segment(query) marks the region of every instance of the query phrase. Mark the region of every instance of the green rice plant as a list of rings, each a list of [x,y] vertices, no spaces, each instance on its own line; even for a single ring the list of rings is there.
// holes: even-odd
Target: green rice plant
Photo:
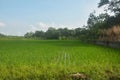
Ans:
[[[110,80],[108,79],[112,76],[120,76],[120,50],[91,44],[80,42],[82,41],[74,41],[70,40],[66,41],[62,40],[0,40],[0,80],[70,80],[69,75],[73,73],[83,73],[87,75],[93,80]],[[108,75],[110,74],[106,71],[108,71],[112,74]]]

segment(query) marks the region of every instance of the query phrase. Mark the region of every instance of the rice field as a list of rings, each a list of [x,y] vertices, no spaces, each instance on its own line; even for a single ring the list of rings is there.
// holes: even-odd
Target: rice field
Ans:
[[[55,40],[0,40],[0,80],[72,80],[71,78],[65,77],[73,73],[83,73],[88,76],[90,80],[110,80],[110,77],[116,76],[119,77],[120,75],[120,50],[118,49],[109,48],[107,47],[90,44],[84,43],[80,41],[73,41],[67,40],[69,41]],[[120,80],[118,79],[112,79],[115,80]],[[109,73],[106,72],[111,72]]]

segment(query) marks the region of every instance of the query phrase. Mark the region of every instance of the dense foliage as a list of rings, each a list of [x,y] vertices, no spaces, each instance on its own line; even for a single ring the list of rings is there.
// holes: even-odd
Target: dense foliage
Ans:
[[[106,6],[106,9],[105,9],[106,13],[99,14],[99,16],[97,16],[95,15],[95,11],[93,13],[90,13],[89,17],[87,22],[87,25],[82,28],[76,28],[76,29],[59,28],[59,29],[56,29],[51,27],[45,32],[44,31],[37,31],[34,34],[33,32],[29,32],[25,34],[25,36],[26,38],[37,38],[37,39],[59,39],[60,41],[61,39],[81,39],[81,40],[98,40],[101,39],[105,41],[105,40],[109,40],[109,38],[108,39],[103,39],[104,38],[113,36],[112,38],[114,38],[115,35],[117,38],[119,38],[119,30],[120,30],[119,25],[120,25],[120,0],[100,0],[100,3],[98,5],[99,8],[103,6]],[[112,29],[115,29],[116,28],[116,29],[118,29],[118,30],[112,30]],[[116,41],[120,40],[120,39],[117,39]],[[113,14],[113,15],[110,15],[110,14]],[[116,26],[118,27],[116,28]],[[110,32],[109,30],[111,30]],[[115,27],[115,28],[112,27]],[[108,29],[110,29],[108,30]],[[116,32],[116,31],[118,31]],[[108,14],[109,13],[109,14]]]
[[[5,35],[1,33],[0,32],[0,37],[4,37]]]
[[[88,39],[91,40],[96,40],[111,41],[120,41],[120,0],[100,0],[100,2],[98,6],[99,8],[102,7],[106,6],[106,10],[105,8],[106,13],[99,14],[99,16],[97,16],[96,17],[95,12],[91,13],[89,16],[87,23],[87,28],[88,28],[87,30],[89,31],[89,35],[85,35],[89,37],[90,36],[92,36]]]
[[[78,39],[83,38],[86,32],[84,32],[88,30],[84,28],[82,28],[70,29],[66,28],[62,28],[56,29],[52,27],[50,27],[46,32],[42,31],[37,31],[33,33],[34,32],[29,32],[25,34],[26,39],[27,38],[31,38],[44,39],[57,39],[61,40],[72,39]]]

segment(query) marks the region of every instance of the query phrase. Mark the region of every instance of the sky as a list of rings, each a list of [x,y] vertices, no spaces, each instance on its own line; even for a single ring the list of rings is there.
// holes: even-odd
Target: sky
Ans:
[[[9,35],[16,35],[21,36],[25,34],[26,32],[40,30],[46,31],[48,28],[49,27],[60,28],[64,28],[66,27],[70,29],[73,29],[79,27],[83,27],[81,26],[86,25],[87,20],[89,16],[89,14],[95,10],[98,10],[97,7],[100,0],[0,0],[0,33],[8,34]],[[97,11],[100,12],[101,12],[101,10]]]

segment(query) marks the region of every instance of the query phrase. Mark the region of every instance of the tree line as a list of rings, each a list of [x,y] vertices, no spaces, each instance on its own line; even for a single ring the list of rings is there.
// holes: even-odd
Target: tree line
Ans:
[[[91,40],[111,40],[108,38],[112,36],[113,39],[115,39],[115,35],[117,37],[119,37],[120,33],[119,35],[120,25],[119,27],[120,23],[120,0],[100,0],[99,5],[98,3],[98,8],[101,8],[103,6],[107,6],[105,10],[103,10],[107,12],[103,13],[102,13],[97,16],[95,14],[96,12],[95,11],[91,13],[90,13],[87,23],[87,25],[82,28],[71,29],[63,28],[63,29],[61,28],[57,29],[50,27],[46,32],[40,31],[36,31],[35,33],[31,32],[26,33],[25,36],[26,38],[30,38],[33,37],[31,38],[47,39],[74,39]],[[112,13],[114,15],[109,15]]]
[[[91,13],[90,13],[87,23],[87,25],[80,28],[80,27],[74,29],[62,28],[56,29],[52,27],[49,27],[47,31],[41,31],[43,30],[38,31],[40,30],[33,32],[28,32],[23,36],[26,38],[43,39],[57,39],[61,40],[72,39],[78,39],[86,41],[100,40],[103,41],[120,41],[120,0],[100,0],[100,2],[98,4],[98,8],[102,8],[100,7],[106,6],[106,9],[104,9],[105,13],[102,13],[97,16],[95,15],[96,13],[96,11],[95,11]],[[6,35],[0,34],[0,36],[4,36]]]
[[[107,12],[103,13],[102,13],[98,16],[95,15],[95,12],[91,13],[90,14],[89,19],[88,17],[87,25],[88,29],[90,32],[89,36],[90,36],[94,35],[95,36],[90,38],[90,39],[106,41],[120,41],[120,0],[100,0],[99,5],[98,3],[98,8],[105,6],[106,6],[106,9],[103,10]]]
[[[49,27],[47,31],[46,32],[42,31],[28,32],[24,35],[26,39],[27,38],[31,38],[42,39],[57,39],[62,40],[71,39],[71,40],[75,39],[79,39],[84,38],[84,36],[86,32],[84,31],[88,31],[84,28],[78,28],[74,29],[62,28],[56,29],[52,27]]]

